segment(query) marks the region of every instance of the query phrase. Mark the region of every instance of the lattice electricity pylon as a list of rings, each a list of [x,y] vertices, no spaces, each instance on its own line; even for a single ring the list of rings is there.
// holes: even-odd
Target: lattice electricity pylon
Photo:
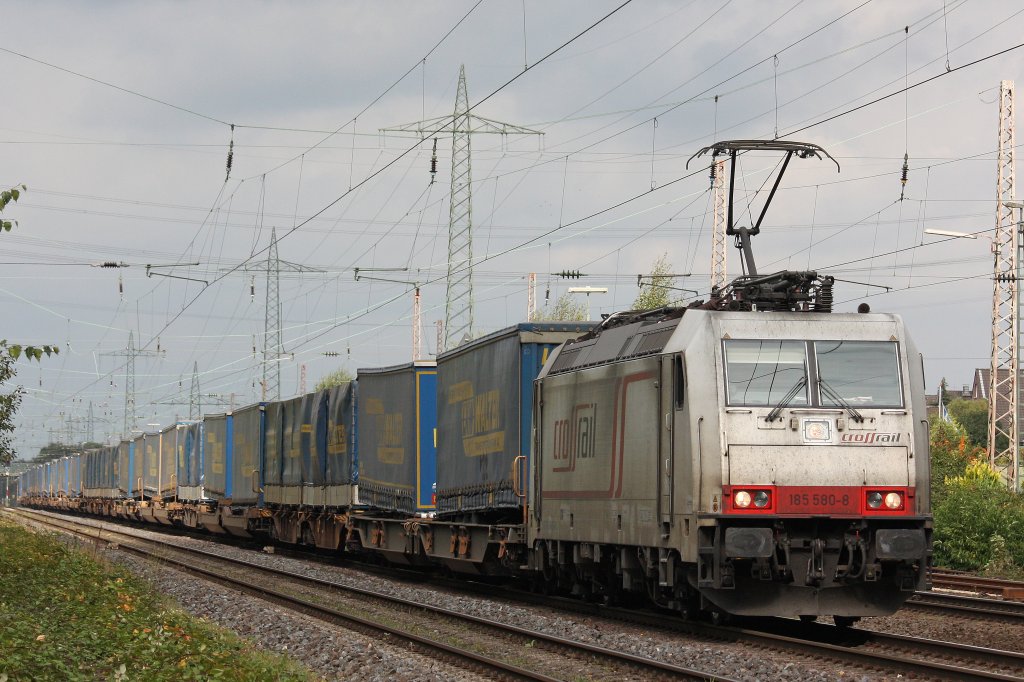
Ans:
[[[95,440],[94,433],[95,435],[95,419],[93,406],[93,402],[91,400],[88,407],[85,440],[87,442],[94,442]]]
[[[318,273],[322,270],[282,260],[278,257],[278,244],[276,236],[276,228],[272,228],[270,245],[266,261],[259,263],[246,263],[239,269],[244,272],[260,272],[266,274],[266,298],[264,340],[262,360],[262,399],[267,400],[278,400],[280,396],[280,360],[288,355],[283,348],[281,317],[281,304],[279,290],[281,273]]]
[[[278,400],[280,396],[280,361],[284,350],[281,326],[281,314],[279,290],[280,272],[276,234],[276,230],[272,228],[271,240],[266,267],[267,286],[266,290],[265,327],[263,355],[263,400]]]
[[[196,360],[194,366],[190,389],[189,410],[189,419],[194,420],[198,419],[202,416],[200,387],[199,380],[198,365]]]
[[[446,312],[443,347],[439,348],[438,352],[452,348],[473,335],[472,181],[470,139],[473,134],[528,135],[542,135],[543,132],[470,114],[464,65],[460,70],[455,106],[453,115],[382,129],[383,132],[415,132],[425,138],[443,134],[452,134],[452,158]]]
[[[1017,304],[1018,287],[1017,283],[1019,238],[1010,203],[1015,197],[1013,82],[1004,80],[1000,85],[996,231],[993,241],[994,261],[992,317],[992,352],[990,374],[988,440],[989,463],[1000,472],[1009,487],[1018,490],[1019,444],[1019,328]]]
[[[528,278],[527,322],[533,322],[536,315],[536,272],[530,272]]]
[[[422,321],[420,288],[416,287],[414,292],[412,322],[412,361],[415,362],[422,359]]]
[[[711,165],[711,176],[713,196],[713,227],[710,284],[711,290],[723,288],[727,282],[727,275],[726,194],[724,185],[725,167],[725,159]]]
[[[136,426],[135,367],[135,358],[139,356],[164,356],[164,350],[148,350],[136,349],[134,343],[134,332],[130,331],[127,349],[122,351],[114,351],[102,353],[101,355],[126,358],[125,403],[123,437],[128,439]]]

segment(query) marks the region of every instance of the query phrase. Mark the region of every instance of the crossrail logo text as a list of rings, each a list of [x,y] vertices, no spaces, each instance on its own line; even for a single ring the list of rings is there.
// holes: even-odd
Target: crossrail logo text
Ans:
[[[554,424],[554,437],[553,460],[556,465],[553,470],[557,472],[566,472],[575,470],[577,459],[587,459],[596,457],[595,443],[596,437],[596,403],[587,403],[574,406],[571,419],[556,420]]]
[[[860,432],[848,432],[841,435],[840,444],[853,445],[892,444],[900,443],[902,433]]]

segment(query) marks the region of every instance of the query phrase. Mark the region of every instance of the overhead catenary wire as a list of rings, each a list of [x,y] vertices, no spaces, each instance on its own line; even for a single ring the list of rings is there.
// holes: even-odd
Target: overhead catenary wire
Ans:
[[[504,182],[503,184],[502,182],[501,186],[504,195],[504,192],[507,188]],[[494,216],[492,216],[492,222],[495,223],[498,222],[494,220]],[[816,228],[820,228],[821,226],[822,225],[818,224],[817,223]],[[840,180],[841,182],[846,181],[846,178],[842,178],[844,179]],[[564,154],[559,156],[564,157],[567,159],[567,157]],[[420,215],[422,219],[423,214],[421,212]],[[384,222],[386,225],[386,221],[381,221]],[[642,227],[638,227],[639,230]],[[660,159],[660,157],[657,158]],[[561,222],[561,220],[558,221]],[[646,227],[646,225],[643,226]],[[352,218],[355,219],[357,218]]]
[[[516,74],[492,91],[482,99],[471,105],[467,111],[471,111],[490,99],[536,67],[604,22],[623,8],[630,4],[633,0],[626,0],[612,9],[534,62],[521,72]],[[306,220],[296,225],[278,239],[283,239],[302,227],[305,223],[322,214],[355,191],[378,176],[399,160],[418,148],[418,144],[410,147],[380,168],[366,176],[347,191],[341,194],[317,211]],[[176,321],[202,295],[201,291],[183,305],[163,326],[157,333],[141,345],[140,350],[148,347],[158,335]],[[239,268],[241,264],[211,280],[212,284],[222,279]],[[85,390],[97,382],[94,381],[80,390]],[[262,250],[253,254],[253,258],[261,254]],[[373,309],[387,304],[383,303]]]

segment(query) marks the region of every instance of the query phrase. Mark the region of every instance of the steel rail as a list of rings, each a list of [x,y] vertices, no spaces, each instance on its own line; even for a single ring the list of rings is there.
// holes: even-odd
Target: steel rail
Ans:
[[[916,594],[904,604],[906,609],[937,612],[952,612],[959,615],[972,616],[993,620],[999,620],[1018,623],[1024,620],[1024,603],[964,595],[935,592],[921,592]]]
[[[1001,592],[1008,589],[1024,591],[1024,582],[1002,578],[980,576],[963,573],[933,569],[930,574],[933,585],[954,589],[977,591],[997,591]]]

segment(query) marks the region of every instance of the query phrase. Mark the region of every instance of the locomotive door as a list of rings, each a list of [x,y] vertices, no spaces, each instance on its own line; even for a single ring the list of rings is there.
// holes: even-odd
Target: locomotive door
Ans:
[[[659,433],[658,516],[663,538],[668,536],[673,514],[673,456],[675,409],[675,394],[683,388],[677,384],[676,363],[681,364],[681,357],[673,355],[661,356],[661,363],[659,387],[659,418],[660,424]]]

